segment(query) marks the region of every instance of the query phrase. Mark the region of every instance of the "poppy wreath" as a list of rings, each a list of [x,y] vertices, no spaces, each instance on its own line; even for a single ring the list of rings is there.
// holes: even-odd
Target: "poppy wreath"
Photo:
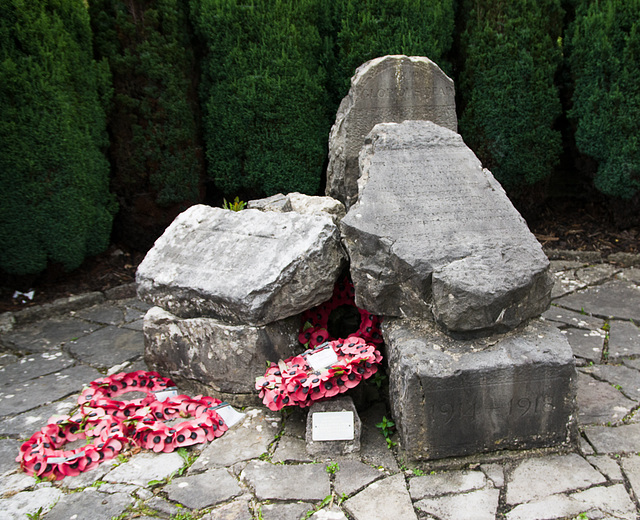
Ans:
[[[93,410],[90,415],[65,416],[60,418],[54,418],[20,447],[20,453],[16,459],[27,474],[49,479],[60,480],[66,476],[73,476],[94,468],[103,461],[114,458],[128,441],[127,428],[119,418],[104,414],[102,410]],[[81,439],[85,439],[90,442],[79,448],[68,450],[62,449],[66,444]]]
[[[171,452],[178,448],[213,440],[223,434],[229,428],[216,410],[223,402],[210,397],[197,396],[192,398],[185,395],[181,395],[162,401],[155,401],[138,410],[132,418],[136,422],[132,436],[133,441],[143,448],[152,450],[156,452]],[[165,422],[192,417],[172,425]]]
[[[90,383],[82,392],[78,400],[80,412],[73,416],[52,417],[45,426],[21,446],[17,460],[25,472],[45,479],[58,480],[92,469],[105,460],[113,458],[130,442],[155,451],[169,452],[183,446],[187,446],[218,438],[229,428],[216,410],[223,406],[220,400],[204,396],[189,397],[182,395],[159,400],[158,393],[173,389],[175,383],[155,372],[137,371],[100,378]],[[141,391],[148,395],[142,398],[125,401],[112,399],[131,391]],[[79,449],[63,450],[66,444],[81,439],[86,439],[87,443]],[[192,418],[171,426],[164,421]]]
[[[278,363],[271,363],[264,376],[257,378],[255,387],[264,403],[270,410],[277,411],[286,406],[295,406],[306,407],[317,401],[327,399],[356,386],[363,380],[367,379],[377,372],[382,356],[375,346],[358,337],[350,337],[346,339],[335,340]],[[314,370],[308,360],[309,356],[320,353],[323,349],[332,349],[337,358],[336,362],[320,370]]]
[[[131,417],[141,408],[157,400],[154,393],[165,391],[176,386],[171,379],[163,377],[158,373],[140,370],[134,372],[117,374],[97,379],[90,383],[88,387],[84,388],[78,399],[78,405],[104,409],[106,413],[125,420]],[[142,392],[147,393],[146,397],[124,401],[112,399],[113,398],[130,392]]]
[[[342,306],[355,306],[355,290],[351,281],[346,277],[335,285],[332,298],[328,301],[303,313],[302,318],[303,328],[299,334],[299,341],[310,349],[329,341],[335,340],[328,331],[328,325],[329,317],[333,311]],[[358,330],[347,337],[362,337],[366,342],[378,344],[383,341],[380,329],[380,318],[362,309],[357,308],[360,314],[360,325]]]

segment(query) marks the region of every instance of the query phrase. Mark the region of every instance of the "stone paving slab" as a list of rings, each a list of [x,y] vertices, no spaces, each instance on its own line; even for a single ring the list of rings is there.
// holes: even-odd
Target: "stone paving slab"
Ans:
[[[636,423],[613,427],[599,426],[588,426],[584,427],[584,432],[588,439],[595,449],[598,454],[615,454],[638,453],[640,445],[640,424]]]
[[[118,493],[110,494],[102,493],[94,488],[88,488],[81,492],[63,496],[46,516],[46,520],[68,520],[72,518],[81,519],[87,518],[93,520],[110,520],[114,517],[122,514],[129,505],[133,504],[135,498],[125,493]]]
[[[576,454],[570,454],[540,458],[535,458],[523,461],[515,467],[507,483],[506,503],[511,505],[538,500],[545,497],[577,489],[582,489],[606,482],[605,477],[597,471],[583,458]],[[544,474],[544,479],[538,478]]]
[[[74,394],[62,400],[46,405],[38,407],[12,417],[0,418],[0,436],[8,436],[13,438],[28,439],[35,432],[47,424],[49,418],[56,415],[69,415],[77,406],[78,395]]]
[[[406,485],[403,475],[398,474],[370,484],[370,485],[362,491],[343,503],[345,510],[356,520],[369,520],[375,518],[396,518],[406,520],[417,519]]]
[[[144,349],[144,338],[142,332],[113,326],[107,326],[100,330],[70,343],[69,350],[73,356],[85,363],[101,368],[108,368],[114,365],[140,357]]]
[[[63,492],[58,489],[53,487],[41,485],[33,491],[24,491],[5,499],[0,499],[0,509],[7,519],[26,519],[28,514],[36,514],[42,507],[42,513],[47,513],[64,496]]]
[[[330,480],[324,464],[285,465],[274,465],[264,461],[254,461],[249,463],[242,473],[241,478],[249,484],[254,490],[258,500],[292,500],[315,501],[321,500],[330,494]]]
[[[571,344],[582,365],[578,378],[579,422],[583,434],[573,453],[508,452],[422,464],[423,473],[407,469],[411,464],[399,450],[390,450],[376,423],[389,414],[383,402],[369,408],[363,403],[357,408],[363,423],[360,452],[312,465],[303,450],[307,410],[294,410],[289,414],[272,413],[264,408],[247,408],[245,420],[211,443],[188,449],[195,462],[182,477],[176,473],[186,462],[177,454],[137,453],[124,463],[114,459],[92,471],[51,484],[39,482],[19,472],[15,458],[21,441],[43,426],[51,415],[66,413],[74,406],[81,387],[101,375],[95,368],[112,372],[144,369],[141,344],[132,361],[118,361],[129,357],[127,348],[107,340],[105,331],[135,331],[137,318],[149,307],[135,299],[111,300],[84,314],[84,309],[24,325],[16,325],[11,332],[0,333],[0,344],[7,346],[9,335],[16,354],[0,351],[0,386],[20,395],[19,384],[41,389],[25,410],[0,417],[0,436],[14,436],[0,440],[0,516],[22,520],[42,506],[46,512],[56,504],[46,518],[103,518],[95,511],[106,511],[108,504],[119,503],[146,507],[121,515],[124,520],[191,515],[207,520],[297,520],[312,513],[315,520],[374,520],[378,518],[431,520],[460,519],[514,520],[573,519],[582,513],[595,520],[634,519],[640,514],[635,501],[640,485],[640,433],[637,376],[640,372],[640,346],[634,335],[638,327],[626,318],[609,319],[608,358],[602,356],[604,319],[581,314],[578,297],[584,290],[561,298],[577,298],[572,308],[553,307],[546,313],[547,319],[575,335]],[[607,280],[611,269],[583,269],[584,264],[553,261],[552,268],[559,269],[579,283],[599,283],[606,291],[635,284],[633,271],[626,269]],[[219,477],[203,486],[206,501],[213,499],[206,495],[225,495],[223,501],[200,509],[204,502],[181,503],[199,495],[191,491],[214,475],[223,475],[233,491],[222,490]],[[520,503],[507,503],[518,481],[534,499]],[[80,363],[69,357],[72,339],[78,343],[83,336],[87,348]],[[314,498],[307,498],[310,478],[296,473],[311,468],[315,479],[322,483]],[[93,337],[112,353],[108,359],[90,358]],[[116,308],[122,311],[123,321],[114,326],[86,320],[104,320]],[[616,301],[621,307],[635,304],[621,292],[604,301]],[[329,461],[336,462],[338,470],[332,476],[324,469]],[[268,492],[255,493],[254,485],[259,479]],[[594,315],[606,317],[609,311],[594,308]],[[333,496],[333,506],[320,504],[325,497]],[[427,490],[423,498],[417,490],[421,481]],[[261,479],[256,468],[274,479]],[[68,376],[60,380],[53,376],[56,371]],[[61,368],[71,360],[76,365]],[[565,461],[558,470],[558,459]]]
[[[0,394],[0,416],[18,414],[61,399],[81,389],[83,385],[101,376],[97,370],[89,366],[79,365],[45,376],[14,385],[8,390],[5,386]]]
[[[623,321],[614,320],[610,321],[610,327],[608,349],[610,362],[615,362],[626,357],[635,356],[640,356],[640,327],[638,327],[638,323],[634,323],[630,321]]]
[[[12,349],[27,353],[45,352],[56,348],[68,342],[85,336],[100,328],[99,324],[93,324],[74,318],[54,318],[24,326],[2,336],[1,343]]]
[[[579,371],[577,380],[578,390],[577,394],[578,410],[578,417],[580,425],[615,423],[622,420],[637,406],[637,402],[627,398],[618,390],[608,383],[600,381]]]
[[[46,352],[34,354],[20,358],[15,363],[0,369],[0,390],[4,387],[19,383],[42,376],[54,373],[69,367],[75,364],[75,360],[62,351],[56,352]]]
[[[599,330],[588,330],[569,327],[561,329],[561,333],[565,335],[572,349],[574,356],[595,363],[600,362],[602,358],[606,333]]]
[[[423,499],[416,502],[415,507],[420,511],[428,513],[433,515],[440,520],[494,520],[498,509],[500,492],[496,489],[488,489],[486,490],[479,490],[461,494],[440,497]]]
[[[87,321],[93,322],[105,325],[117,325],[122,324],[125,320],[125,311],[120,307],[112,303],[105,303],[94,306],[75,312],[75,316],[83,319]]]
[[[242,491],[236,479],[225,469],[213,469],[203,473],[174,479],[164,489],[169,499],[184,505],[192,509],[201,509],[219,504],[240,495]]]
[[[583,310],[587,313],[604,318],[631,319],[640,323],[640,287],[632,283],[619,280],[613,280],[600,285],[591,287],[560,298],[555,301],[558,305],[579,312]]]

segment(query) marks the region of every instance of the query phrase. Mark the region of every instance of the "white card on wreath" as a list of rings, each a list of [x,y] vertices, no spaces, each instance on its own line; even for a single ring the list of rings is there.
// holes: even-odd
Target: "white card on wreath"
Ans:
[[[320,371],[333,365],[338,362],[338,358],[336,353],[331,347],[327,347],[317,352],[312,354],[307,355],[307,361],[314,371]]]

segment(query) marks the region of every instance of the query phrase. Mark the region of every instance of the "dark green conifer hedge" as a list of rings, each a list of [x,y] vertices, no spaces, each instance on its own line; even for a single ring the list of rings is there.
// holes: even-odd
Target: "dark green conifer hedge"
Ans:
[[[411,56],[426,56],[440,66],[446,73],[451,74],[451,66],[448,60],[454,36],[454,0],[348,0],[334,2],[336,25],[337,64],[332,89],[336,91],[339,99],[345,96],[349,89],[350,79],[360,65],[374,58],[391,54],[403,54]]]
[[[560,132],[553,127],[561,111],[561,105],[554,77],[561,62],[562,53],[561,42],[563,12],[559,0],[520,0],[504,1],[484,0],[464,0],[461,13],[464,18],[464,30],[460,39],[460,54],[461,72],[456,88],[458,93],[460,121],[460,133],[484,164],[505,187],[512,190],[536,183],[549,176],[558,162],[561,149]]]
[[[640,0],[601,0],[597,2],[583,2],[578,7],[568,42],[569,61],[575,86],[572,109],[569,115],[576,121],[577,127],[575,136],[578,149],[598,161],[598,168],[594,181],[595,187],[606,195],[629,198],[640,192]]]
[[[109,165],[103,152],[108,145],[104,105],[110,96],[107,64],[94,62],[88,12],[83,0],[0,0],[0,269],[8,273],[21,275],[39,273],[51,262],[59,263],[69,270],[79,266],[87,255],[97,254],[108,247],[115,204],[108,188]]]
[[[179,0],[90,0],[90,12],[97,57],[108,59],[112,75],[115,94],[109,116],[109,128],[111,136],[112,188],[118,198],[121,210],[117,220],[118,234],[129,242],[145,241],[149,246],[175,216],[174,210],[164,209],[184,202],[182,209],[201,199],[204,161],[197,120],[198,104],[196,84],[197,77],[188,19],[188,4]]]
[[[324,61],[326,48],[318,29],[325,0],[195,0],[191,3],[193,23],[202,42],[205,54],[203,58],[201,96],[208,173],[226,196],[245,190],[255,195],[298,191],[314,195],[319,188],[331,119],[328,110]]]

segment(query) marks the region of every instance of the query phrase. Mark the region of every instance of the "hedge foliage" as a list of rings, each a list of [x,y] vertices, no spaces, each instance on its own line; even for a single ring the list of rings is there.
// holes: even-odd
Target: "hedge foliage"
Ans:
[[[103,152],[108,144],[104,106],[110,95],[108,70],[104,64],[93,61],[89,17],[83,0],[0,0],[0,270],[21,275],[40,272],[49,262],[60,263],[68,270],[78,267],[86,256],[99,253],[108,247],[115,205],[109,190],[109,164]]]
[[[326,70],[323,64],[326,48],[318,30],[325,0],[195,0],[191,3],[193,23],[206,51],[202,64],[201,98],[203,111],[203,127],[207,145],[208,169],[218,188],[226,195],[246,190],[254,194],[271,194],[294,191],[315,194],[319,188],[326,151],[326,143],[331,121],[326,90]]]
[[[462,10],[465,14],[464,31],[461,36],[460,53],[462,68],[457,88],[461,100],[460,133],[485,165],[508,190],[533,184],[549,176],[558,162],[561,151],[561,136],[554,124],[561,111],[561,104],[554,78],[562,59],[561,37],[563,12],[559,0],[515,0],[507,1],[481,0],[465,0]]]
[[[351,78],[359,66],[370,59],[391,54],[404,54],[410,56],[426,56],[436,63],[447,73],[451,74],[451,66],[448,60],[453,42],[454,28],[455,0],[348,0],[335,2],[336,38],[337,59],[333,90],[337,91],[340,99],[347,94]]]
[[[197,120],[197,94],[195,90],[195,59],[190,39],[187,4],[179,0],[90,0],[89,7],[97,56],[108,60],[112,74],[115,94],[109,117],[109,129],[112,136],[110,154],[114,170],[112,186],[124,206],[132,206],[136,197],[147,192],[159,206],[198,200],[203,170],[203,154],[199,140]]]
[[[577,122],[576,143],[581,152],[598,160],[598,168],[594,181],[596,188],[605,194],[625,198],[631,198],[640,191],[640,0],[601,0],[597,2],[585,2],[578,6],[568,42],[570,67],[575,84],[572,109],[569,115]]]

